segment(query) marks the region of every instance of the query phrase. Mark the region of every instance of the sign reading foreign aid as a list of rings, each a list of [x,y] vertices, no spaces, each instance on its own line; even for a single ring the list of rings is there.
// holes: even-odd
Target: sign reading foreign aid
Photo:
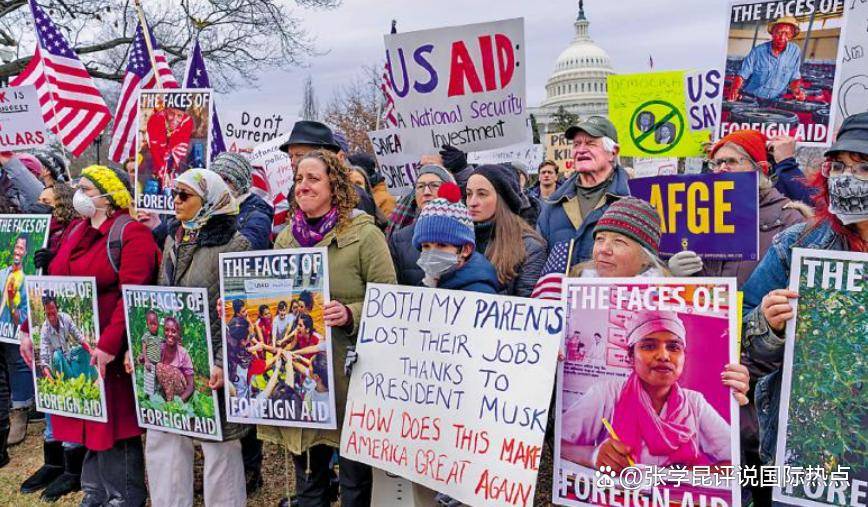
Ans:
[[[408,151],[427,153],[436,151],[447,144],[468,152],[492,149],[529,141],[526,121],[528,117],[525,88],[524,23],[522,18],[385,35],[387,75],[392,85],[400,129]]]

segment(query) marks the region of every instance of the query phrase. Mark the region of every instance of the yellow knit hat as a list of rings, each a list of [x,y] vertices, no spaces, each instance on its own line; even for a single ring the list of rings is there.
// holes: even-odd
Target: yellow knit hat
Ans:
[[[82,170],[81,176],[88,179],[97,187],[116,208],[121,209],[128,209],[132,202],[132,198],[128,186],[124,180],[128,181],[127,176],[106,166],[96,165],[92,165]]]

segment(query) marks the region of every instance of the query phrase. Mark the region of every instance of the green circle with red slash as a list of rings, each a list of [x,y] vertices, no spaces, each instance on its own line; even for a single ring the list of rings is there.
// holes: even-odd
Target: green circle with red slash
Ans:
[[[636,148],[646,153],[653,154],[657,154],[664,153],[673,149],[679,142],[684,132],[685,123],[683,115],[675,106],[668,102],[660,100],[653,100],[644,103],[637,107],[630,119],[630,136]],[[642,145],[642,142],[649,138],[654,142],[654,134],[658,128],[673,118],[677,118],[676,133],[673,142],[658,149],[649,148]],[[636,120],[638,115],[654,106],[655,111],[648,111],[654,113],[656,118],[658,110],[663,109],[664,113],[662,119],[655,121],[655,123],[647,132],[641,132],[636,129]]]

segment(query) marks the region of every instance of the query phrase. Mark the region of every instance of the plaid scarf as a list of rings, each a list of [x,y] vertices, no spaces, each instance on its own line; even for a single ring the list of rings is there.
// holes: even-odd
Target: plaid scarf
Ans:
[[[402,228],[411,224],[415,221],[417,208],[415,200],[415,193],[411,192],[404,196],[397,202],[393,211],[389,218],[389,224],[386,230],[386,238],[390,237],[392,233]]]

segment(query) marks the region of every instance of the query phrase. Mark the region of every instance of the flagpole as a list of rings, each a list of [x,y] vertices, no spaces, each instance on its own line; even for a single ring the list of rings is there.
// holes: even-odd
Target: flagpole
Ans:
[[[161,89],[163,88],[156,61],[154,50],[152,46],[151,35],[142,9],[140,0],[135,0],[134,5],[142,28],[146,46],[148,52],[156,82],[156,89]]]

